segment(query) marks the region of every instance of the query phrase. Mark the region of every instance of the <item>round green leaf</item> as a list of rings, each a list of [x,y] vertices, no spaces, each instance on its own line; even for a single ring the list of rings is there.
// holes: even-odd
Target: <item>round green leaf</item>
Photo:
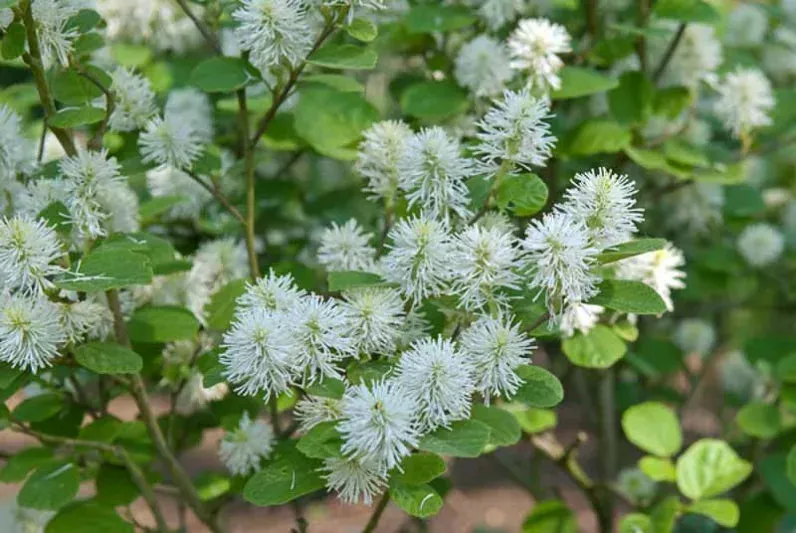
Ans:
[[[244,498],[251,503],[260,506],[272,506],[281,505],[309,493],[321,489],[325,486],[325,482],[318,470],[322,465],[322,461],[304,456],[292,444],[288,444],[283,450],[275,452],[277,456],[247,482],[243,492]]]
[[[64,397],[60,394],[54,393],[45,393],[25,399],[13,410],[14,418],[22,422],[38,422],[43,421],[53,416],[59,412],[65,407]]]
[[[343,28],[352,37],[363,42],[372,42],[378,35],[378,28],[372,21],[362,18],[356,18]]]
[[[180,340],[193,339],[199,329],[200,325],[194,315],[186,309],[172,306],[164,306],[160,307],[147,307],[137,310],[133,315],[128,324],[130,339],[135,342],[150,343],[160,343]]]
[[[559,404],[564,399],[564,392],[562,384],[557,377],[542,367],[534,365],[525,365],[516,369],[517,374],[524,382],[515,395],[513,399],[532,407],[543,408],[550,408]]]
[[[70,107],[59,110],[50,120],[50,125],[55,127],[64,128],[73,128],[78,126],[100,122],[105,116],[105,110],[101,108],[90,106],[85,106],[81,107]]]
[[[75,357],[78,363],[98,374],[130,374],[139,372],[142,368],[143,364],[142,358],[136,353],[115,343],[92,342],[78,347],[75,351]]]
[[[586,334],[578,333],[572,337],[562,340],[562,350],[569,360],[575,365],[587,368],[608,368],[614,364],[626,354],[626,344],[613,330],[599,323]]]
[[[490,427],[476,420],[465,420],[452,423],[449,429],[444,427],[424,436],[418,445],[418,449],[443,455],[458,457],[476,457],[480,455],[490,436]]]
[[[534,174],[526,173],[505,177],[497,188],[496,199],[497,205],[503,209],[507,209],[517,216],[531,216],[542,210],[547,203],[548,195],[548,188],[540,178]]]
[[[629,441],[643,450],[657,456],[664,457],[671,457],[681,449],[683,439],[678,418],[674,411],[666,405],[656,402],[646,402],[634,406],[625,411],[622,417],[622,427]]]
[[[770,439],[776,436],[780,432],[781,426],[780,413],[776,406],[759,401],[756,401],[743,406],[736,416],[736,422],[743,432],[750,436],[763,439]]]
[[[112,508],[103,506],[91,501],[77,502],[62,509],[49,521],[45,529],[45,533],[134,533],[133,525],[123,520]]]
[[[416,485],[428,483],[445,473],[446,467],[443,458],[436,454],[425,452],[418,452],[410,455],[404,458],[401,464],[401,468],[394,471],[391,476],[391,481],[398,482],[409,485]]]
[[[676,473],[675,466],[670,459],[650,456],[644,456],[639,462],[639,467],[643,473],[652,480],[660,482],[676,482]]]
[[[507,411],[498,407],[488,406],[480,404],[475,404],[472,409],[471,418],[487,425],[490,429],[490,434],[488,444],[495,446],[510,446],[517,443],[521,437],[522,431],[515,417]]]
[[[391,483],[389,491],[391,499],[402,509],[409,515],[421,518],[426,518],[434,515],[438,513],[442,506],[442,499],[436,491],[428,485],[410,485],[399,482]]]
[[[736,526],[740,517],[740,512],[738,506],[734,501],[727,499],[717,499],[713,500],[706,500],[695,502],[687,508],[687,512],[699,514],[710,518],[721,526],[728,528],[732,528]]]
[[[373,50],[369,48],[348,44],[339,45],[333,44],[329,44],[313,53],[308,59],[308,63],[323,67],[336,69],[359,70],[369,70],[375,68],[378,58],[377,53]]]
[[[244,87],[255,79],[245,61],[239,58],[225,57],[214,57],[198,64],[191,73],[190,83],[206,92],[231,92]]]
[[[441,120],[466,111],[469,106],[467,95],[464,91],[450,81],[425,81],[410,86],[402,93],[400,101],[403,112],[408,115],[419,118],[434,121]]]
[[[79,474],[77,466],[71,463],[58,462],[53,464],[46,465],[36,470],[24,484],[17,497],[17,501],[20,506],[43,510],[57,510],[73,500],[79,488]]]
[[[677,474],[677,484],[681,493],[693,500],[699,500],[712,497],[726,492],[739,484],[752,473],[752,465],[739,457],[733,449],[724,441],[713,439],[701,439],[690,446],[678,459],[676,468]]]

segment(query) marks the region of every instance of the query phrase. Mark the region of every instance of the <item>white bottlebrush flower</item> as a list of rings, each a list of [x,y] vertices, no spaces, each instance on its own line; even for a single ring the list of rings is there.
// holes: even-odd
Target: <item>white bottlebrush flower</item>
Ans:
[[[715,105],[715,113],[735,136],[740,138],[755,129],[772,124],[771,113],[775,105],[775,100],[772,87],[769,81],[762,72],[756,69],[749,69],[739,68],[726,75],[717,88],[719,95]]]
[[[302,0],[242,0],[241,5],[232,15],[237,24],[236,34],[240,48],[249,51],[252,64],[264,73],[276,66],[284,59],[294,66],[306,56],[312,45],[312,31],[305,4]]]
[[[403,302],[398,291],[387,288],[367,287],[348,291],[343,295],[345,302],[340,306],[347,323],[355,350],[359,353],[372,354],[393,355],[396,349],[396,341],[401,335],[401,328],[404,322],[404,315]]]
[[[497,228],[488,229],[480,225],[474,225],[468,227],[454,237],[450,263],[453,273],[451,291],[458,295],[464,308],[468,310],[478,309],[488,304],[494,305],[505,301],[504,295],[499,294],[500,289],[507,288],[517,289],[519,277],[516,271],[521,265],[521,254],[514,236],[510,233]]]
[[[418,445],[419,434],[416,416],[418,405],[416,400],[410,396],[395,381],[382,380],[373,383],[369,386],[363,383],[349,387],[343,396],[341,408],[342,414],[338,429],[344,440],[342,451],[347,457],[364,462],[372,462],[387,470],[394,468]]]
[[[25,185],[25,189],[14,199],[14,206],[17,213],[31,217],[35,217],[43,210],[51,204],[55,202],[60,202],[66,205],[66,197],[67,183],[61,178],[45,179],[41,178],[30,181]]]
[[[530,356],[535,347],[534,341],[521,331],[519,326],[515,324],[510,316],[493,317],[484,315],[462,332],[459,342],[462,352],[473,367],[473,375],[475,379],[475,388],[488,404],[493,396],[501,396],[509,399],[515,394],[523,382],[516,371],[521,366],[530,363]]]
[[[686,273],[679,269],[685,265],[685,259],[682,251],[675,247],[671,243],[667,243],[663,249],[622,260],[617,263],[617,278],[622,279],[640,281],[652,287],[661,297],[664,301],[668,311],[672,311],[674,308],[671,296],[671,290],[685,288],[685,281]]]
[[[170,220],[178,220],[183,219],[198,220],[204,207],[212,200],[212,195],[196,181],[183,171],[169,166],[160,166],[146,173],[148,191],[153,197],[180,196],[180,202],[172,206],[166,214],[166,218]]]
[[[173,120],[179,123],[185,123],[202,145],[212,142],[214,130],[213,123],[213,109],[209,97],[204,93],[192,87],[187,87],[170,91],[164,109],[164,114],[166,121]]]
[[[400,175],[399,164],[406,150],[406,143],[412,136],[412,132],[406,124],[400,121],[389,120],[374,124],[364,132],[364,139],[359,148],[355,167],[357,172],[368,181],[366,190],[373,198],[381,198],[391,204],[395,201]]]
[[[418,419],[421,432],[430,432],[441,426],[449,427],[451,422],[468,418],[470,411],[471,396],[474,389],[473,370],[469,360],[449,340],[438,337],[437,339],[425,338],[416,342],[402,354],[397,367],[396,380],[406,394],[417,401]]]
[[[196,26],[185,14],[178,4],[172,0],[137,0],[133,2],[126,0],[96,0],[95,7],[107,24],[105,31],[108,41],[120,41],[144,44],[163,52],[170,51],[180,54],[198,47],[205,42]],[[200,20],[204,18],[204,7],[195,3],[190,8]]]
[[[233,238],[222,238],[203,243],[195,255],[192,267],[188,274],[186,282],[188,291],[187,296],[187,306],[200,320],[204,320],[204,309],[213,294],[231,281],[246,278],[249,273],[248,258],[246,248],[244,243]]]
[[[9,219],[0,219],[0,286],[32,293],[40,293],[53,285],[48,278],[62,271],[61,267],[51,264],[65,254],[56,231],[40,219],[32,219],[25,216],[16,216]]]
[[[299,400],[294,409],[294,415],[299,422],[299,428],[300,432],[305,433],[309,431],[315,426],[324,422],[335,421],[339,419],[341,415],[341,400],[339,399],[321,396],[314,396],[308,395]]]
[[[468,89],[477,97],[490,97],[499,94],[513,75],[507,49],[502,43],[486,35],[480,35],[462,46],[457,55],[455,61],[454,75],[459,85]]]
[[[701,24],[689,24],[685,30],[678,46],[667,65],[662,77],[662,83],[667,86],[674,86],[681,85],[693,90],[697,88],[700,83],[705,82],[711,84],[716,81],[715,72],[722,62],[723,58],[721,44],[716,37],[712,26]],[[678,28],[678,24],[670,23],[671,35],[662,40],[652,42],[655,59],[662,58],[668,48],[670,42]]]
[[[476,136],[480,143],[474,147],[474,152],[482,157],[486,171],[494,173],[502,162],[510,162],[527,170],[544,166],[551,154],[557,140],[550,132],[550,103],[545,98],[534,98],[526,88],[518,92],[504,91],[503,100],[497,100],[478,124],[479,130]]]
[[[326,377],[341,379],[342,375],[337,363],[352,353],[352,339],[348,336],[346,319],[339,305],[333,300],[326,300],[316,294],[303,297],[285,316],[285,327],[289,327],[294,346],[292,358],[301,374],[302,383],[311,384]]]
[[[574,219],[583,222],[588,229],[594,245],[601,249],[628,241],[628,236],[637,232],[637,226],[643,219],[643,210],[635,207],[636,202],[634,197],[637,192],[635,185],[626,175],[620,175],[602,167],[598,169],[576,174],[571,187],[565,192],[565,202],[562,209]]]
[[[557,72],[565,65],[559,56],[571,51],[571,37],[563,26],[552,22],[546,19],[522,19],[508,40],[508,46],[512,58],[511,67],[528,73],[528,86],[546,91],[550,89],[559,89],[562,84]]]
[[[21,131],[21,120],[18,114],[5,104],[0,104],[0,185],[16,179],[18,173],[24,173],[32,167],[33,155],[33,148]]]
[[[626,468],[619,472],[616,483],[616,489],[623,495],[631,501],[643,505],[650,502],[656,494],[657,490],[657,483],[646,475],[637,467]]]
[[[343,502],[351,504],[362,503],[366,505],[372,504],[373,499],[380,494],[387,488],[388,480],[388,474],[380,464],[373,461],[362,461],[354,459],[332,457],[325,460],[323,470],[328,489],[336,491]]]
[[[544,293],[548,310],[552,316],[557,316],[568,304],[586,301],[597,293],[596,286],[600,279],[591,271],[595,264],[598,251],[590,242],[589,231],[583,222],[572,218],[569,214],[562,212],[547,213],[541,221],[537,220],[531,222],[527,229],[523,245],[528,253],[527,261],[530,266],[530,287]]]
[[[227,433],[220,443],[219,456],[221,460],[232,474],[243,476],[259,471],[261,460],[269,456],[275,443],[274,431],[267,422],[257,419],[251,420],[248,413],[244,412],[237,428],[233,431]]]
[[[751,266],[759,268],[770,265],[778,260],[782,254],[784,249],[785,241],[784,237],[780,231],[771,225],[764,223],[756,223],[748,226],[743,230],[738,239],[737,244],[738,251]]]
[[[605,309],[601,306],[576,302],[567,305],[560,318],[559,327],[562,336],[567,337],[572,337],[576,331],[582,334],[586,334],[598,323],[600,316]]]
[[[374,238],[372,234],[364,232],[355,219],[351,219],[342,225],[334,223],[323,231],[320,238],[320,245],[318,251],[318,261],[329,271],[372,271],[375,267],[376,250],[369,243]]]
[[[685,229],[694,234],[704,234],[712,227],[718,225],[722,220],[722,212],[725,199],[722,186],[718,184],[697,182],[691,185],[679,188],[667,197],[665,202],[667,217],[666,221],[670,227],[677,229]]]
[[[214,385],[208,388],[204,386],[204,375],[198,371],[193,371],[190,376],[186,380],[177,397],[175,409],[180,415],[189,416],[197,412],[204,408],[211,402],[222,399],[229,391],[227,384],[222,382]]]
[[[46,68],[58,62],[65,67],[69,64],[69,57],[74,41],[79,35],[77,28],[69,24],[70,18],[78,13],[83,6],[81,0],[32,0],[30,5],[31,13],[36,24],[36,30],[43,62]]]
[[[284,313],[298,305],[299,301],[306,293],[302,290],[297,288],[291,274],[278,275],[270,269],[267,275],[259,278],[255,284],[249,284],[244,294],[238,298],[237,303],[240,313],[243,309],[259,307],[271,312]]]
[[[107,305],[92,300],[84,300],[70,303],[60,303],[61,320],[69,342],[75,344],[88,340],[104,340],[113,332],[113,316]]]
[[[449,237],[442,223],[425,217],[415,217],[399,221],[389,232],[388,252],[382,261],[386,279],[399,284],[404,295],[417,303],[428,297],[440,295],[446,288],[451,275],[450,268],[450,256],[451,246]]]
[[[58,347],[67,340],[65,331],[60,319],[60,313],[57,305],[43,298],[33,298],[16,295],[3,297],[0,303],[0,360],[10,364],[13,368],[19,368],[35,373],[52,365],[52,360],[58,357]]]
[[[753,3],[744,3],[738,3],[728,17],[726,29],[724,35],[724,40],[726,44],[730,46],[751,48],[762,44],[768,28],[768,15],[763,8]]]
[[[399,186],[405,193],[410,206],[418,206],[429,216],[449,221],[452,212],[461,217],[468,217],[469,191],[465,182],[473,173],[472,161],[462,156],[459,141],[450,137],[441,127],[430,127],[422,130],[409,139],[399,166]]]
[[[139,137],[138,144],[145,163],[155,163],[159,165],[166,165],[180,169],[189,169],[202,153],[203,145],[189,123],[174,116],[168,116],[164,119],[157,117],[151,120]]]
[[[677,326],[674,333],[674,342],[687,354],[695,353],[704,356],[709,355],[716,341],[716,332],[712,324],[703,319],[695,318],[682,320]]]
[[[112,131],[124,132],[144,128],[156,114],[155,95],[148,80],[142,76],[120,67],[112,73],[111,91],[115,94],[115,105],[109,121],[109,126]]]
[[[238,313],[230,329],[224,334],[221,346],[223,350],[218,359],[225,368],[224,375],[239,394],[248,395],[263,393],[266,401],[273,395],[278,395],[287,390],[292,383],[296,367],[293,357],[294,345],[290,327],[283,318],[261,308],[251,308]]]
[[[125,181],[111,183],[98,190],[97,200],[102,210],[109,214],[105,224],[109,233],[132,233],[140,230],[140,217],[138,196]]]

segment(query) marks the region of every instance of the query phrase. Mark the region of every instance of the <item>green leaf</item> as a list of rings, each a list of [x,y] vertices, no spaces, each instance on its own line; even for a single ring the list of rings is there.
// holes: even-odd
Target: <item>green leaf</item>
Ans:
[[[624,516],[623,516],[619,525],[619,533],[653,533],[651,520],[649,516],[639,513],[630,513]]]
[[[424,81],[410,86],[401,95],[400,101],[402,110],[405,114],[418,118],[431,121],[439,121],[464,112],[469,108],[469,102],[466,92],[450,81]]]
[[[244,87],[256,79],[252,74],[246,62],[240,58],[226,57],[213,57],[198,64],[190,74],[190,84],[206,92],[212,93],[219,92],[232,92]]]
[[[343,28],[352,37],[362,42],[372,42],[378,35],[378,28],[373,22],[367,19],[360,18],[356,18]]]
[[[124,423],[110,415],[106,415],[80,428],[79,438],[83,440],[87,440],[111,444],[119,437],[124,429]]]
[[[58,462],[38,468],[27,480],[18,494],[17,502],[20,506],[43,510],[56,510],[64,506],[73,500],[79,490],[79,472],[77,466],[68,462]]]
[[[200,473],[194,480],[194,481],[200,500],[205,501],[210,501],[226,494],[232,489],[232,482],[230,478],[217,472],[208,471]]]
[[[408,485],[398,481],[391,484],[389,490],[391,499],[403,510],[409,515],[420,518],[426,518],[434,515],[438,513],[442,506],[442,499],[436,491],[428,485]]]
[[[473,420],[465,420],[452,423],[450,429],[440,428],[422,438],[418,446],[419,450],[455,457],[467,457],[471,458],[479,456],[490,437],[490,427],[481,422]]]
[[[655,506],[650,514],[651,524],[653,533],[673,532],[675,529],[675,524],[681,510],[681,503],[678,496],[669,496]]]
[[[650,456],[644,456],[639,462],[639,467],[644,474],[651,479],[658,482],[669,482],[674,483],[676,480],[676,471],[674,463],[670,459]]]
[[[679,139],[668,139],[663,146],[665,156],[672,162],[679,165],[704,168],[710,167],[711,163],[706,153],[701,149],[691,145]]]
[[[53,416],[59,412],[66,406],[63,395],[56,393],[44,393],[24,400],[13,410],[14,418],[22,422],[41,422]]]
[[[553,100],[570,99],[608,91],[617,87],[619,83],[617,79],[606,76],[596,71],[586,68],[570,66],[564,66],[559,73],[561,80],[561,88],[553,91],[550,96]]]
[[[345,390],[345,383],[338,379],[326,377],[323,381],[314,383],[305,389],[306,394],[310,396],[319,396],[334,399],[340,399],[343,397]]]
[[[736,526],[740,517],[740,512],[738,506],[734,501],[727,499],[716,499],[712,500],[705,500],[696,502],[686,508],[687,512],[699,514],[708,517],[718,524],[724,527],[731,528]]]
[[[299,497],[321,489],[326,485],[318,470],[323,465],[320,460],[308,458],[298,451],[293,444],[289,443],[285,445],[284,449],[278,452],[276,458],[267,464],[246,483],[243,492],[244,498],[251,503],[260,506],[271,506],[282,505]]]
[[[0,389],[5,389],[22,376],[26,372],[21,369],[12,367],[10,363],[0,361]]]
[[[681,493],[693,500],[699,500],[713,497],[728,491],[746,479],[752,473],[752,465],[739,457],[733,449],[724,441],[713,439],[701,439],[690,446],[679,458],[677,462],[677,485]]]
[[[140,494],[137,487],[131,478],[126,468],[112,465],[104,462],[100,467],[95,481],[96,487],[96,502],[102,505],[109,507],[126,506],[131,504]]]
[[[203,387],[208,388],[225,381],[224,377],[225,367],[219,360],[219,350],[215,349],[201,355],[197,361],[197,367],[203,375]]]
[[[391,476],[391,482],[397,482],[407,485],[418,485],[430,482],[445,473],[446,467],[444,459],[435,453],[419,452],[406,456],[402,461],[401,468],[394,471]]]
[[[112,249],[104,250],[98,249],[82,259],[77,266],[76,270],[69,271],[54,281],[55,285],[60,289],[88,292],[105,291],[135,285],[146,285],[152,280],[153,274],[152,268],[149,260],[145,255],[121,249]]]
[[[88,103],[95,99],[103,96],[102,90],[87,79],[81,76],[75,69],[59,70],[54,74],[51,82],[53,97],[58,101],[65,105],[72,106],[80,106]],[[96,75],[96,70],[91,72]]]
[[[375,67],[378,59],[377,53],[373,50],[369,48],[348,44],[336,45],[338,44],[328,44],[315,52],[308,58],[307,62],[318,66],[335,69],[364,70],[370,70]]]
[[[652,252],[660,250],[664,248],[667,241],[663,239],[648,238],[650,239],[639,239],[616,245],[601,253],[598,257],[598,261],[603,264],[607,264],[627,258]]]
[[[788,464],[788,457],[783,453],[773,453],[757,463],[757,471],[763,480],[768,492],[778,505],[784,508],[791,514],[796,514],[796,490],[794,490],[794,483],[789,479]]]
[[[524,382],[512,399],[523,403],[529,406],[539,408],[550,408],[557,405],[563,401],[564,395],[563,387],[559,379],[549,371],[539,366],[533,365],[524,365],[514,370]]]
[[[471,10],[463,6],[422,4],[413,7],[405,17],[405,25],[410,33],[433,33],[444,32],[461,29],[471,25],[477,20]]]
[[[660,0],[654,5],[653,14],[658,17],[663,18],[674,19],[683,22],[713,24],[719,21],[721,17],[718,11],[707,2],[700,0]]]
[[[24,26],[20,23],[14,22],[6,28],[0,49],[3,59],[10,60],[17,58],[23,54],[25,50],[26,40],[26,34]]]
[[[31,447],[22,450],[10,457],[0,471],[0,482],[7,483],[15,483],[23,481],[31,470],[49,463],[53,461],[53,453],[52,449],[43,447]]]
[[[598,287],[599,293],[588,302],[589,304],[598,305],[617,311],[625,313],[658,315],[667,311],[666,304],[657,292],[643,282],[624,280],[604,280]]]
[[[378,275],[370,272],[350,271],[335,271],[328,274],[329,291],[335,292],[357,288],[373,286],[385,285],[385,280]]]
[[[578,529],[575,515],[564,502],[557,500],[548,500],[544,501],[540,501],[535,504],[531,513],[525,520],[522,526],[522,533],[577,533]]]
[[[643,450],[660,457],[670,457],[677,453],[682,446],[683,439],[678,418],[675,412],[667,406],[658,402],[645,402],[631,407],[623,413],[621,424],[628,440]]]
[[[81,9],[78,13],[70,18],[65,26],[70,29],[74,29],[81,34],[90,31],[99,25],[102,20],[101,15],[92,9]]]
[[[143,224],[145,225],[154,221],[161,215],[167,212],[173,207],[185,201],[185,197],[177,195],[170,195],[156,197],[141,203],[139,209],[139,213]]]
[[[180,340],[193,339],[199,329],[200,324],[191,312],[184,308],[169,306],[153,307],[137,309],[128,323],[128,331],[132,342],[153,343],[162,343]]]
[[[642,73],[638,71],[631,71],[621,74],[618,87],[608,93],[609,107],[614,118],[622,124],[635,124],[644,122],[650,113],[654,91],[654,87],[651,81]]]
[[[490,431],[488,444],[496,446],[510,446],[517,443],[520,439],[522,435],[521,429],[515,417],[507,411],[498,407],[488,406],[481,404],[475,404],[472,409],[471,418],[483,423],[489,427]]]
[[[496,203],[502,209],[507,209],[516,216],[531,216],[542,210],[547,203],[548,195],[548,188],[540,178],[534,174],[526,173],[504,177],[498,187],[496,193]]]
[[[770,439],[776,436],[781,430],[781,426],[780,413],[776,406],[765,403],[761,401],[754,401],[754,402],[744,405],[736,415],[736,421],[741,430],[746,434],[750,436],[762,439]]]
[[[795,487],[796,485],[796,445],[791,447],[791,448],[787,456],[786,467],[786,473],[787,477]]]
[[[83,125],[96,123],[102,121],[105,116],[105,110],[101,108],[90,106],[84,106],[82,107],[69,107],[59,110],[50,120],[50,125],[55,127],[66,128],[72,128]]]
[[[350,383],[356,385],[362,383],[369,385],[376,381],[384,379],[393,369],[393,364],[384,360],[377,360],[375,361],[362,362],[360,361],[352,361],[347,368],[347,376]]]
[[[341,92],[346,92],[363,93],[365,89],[361,83],[352,77],[339,74],[315,74],[302,77],[301,83],[308,84],[314,83],[326,86]]]
[[[80,57],[87,56],[100,49],[106,46],[105,40],[100,33],[94,31],[83,33],[75,40],[73,47],[73,55]]]
[[[626,354],[626,344],[613,330],[603,324],[599,324],[586,334],[576,333],[573,337],[562,340],[562,349],[567,358],[575,365],[587,368],[607,368],[613,365]]]
[[[114,343],[93,342],[79,346],[75,350],[75,358],[79,364],[98,374],[131,374],[139,372],[143,366],[143,360],[136,352]]]
[[[296,449],[306,456],[315,459],[324,459],[342,456],[340,449],[342,444],[342,438],[337,429],[337,422],[333,421],[323,422],[315,426],[299,439],[296,445]]]
[[[62,202],[54,202],[47,205],[36,217],[46,221],[48,225],[52,226],[64,241],[69,241],[72,228],[71,217],[68,209]]]
[[[538,434],[549,430],[555,428],[558,422],[556,412],[550,409],[527,408],[519,410],[513,409],[511,410],[518,422],[522,430],[530,434]]]
[[[567,140],[564,148],[567,154],[577,156],[584,156],[602,153],[616,153],[629,146],[632,139],[631,131],[617,122],[603,119],[592,119],[582,124]]]
[[[739,217],[751,217],[764,212],[766,209],[765,203],[760,192],[754,188],[748,185],[737,185],[724,188],[725,196],[724,213],[730,216]]]
[[[247,286],[247,280],[242,279],[232,281],[215,293],[205,307],[205,313],[207,317],[207,324],[209,328],[219,331],[223,331],[227,329],[232,322],[235,312],[237,299],[244,294]]]
[[[134,529],[132,525],[119,517],[114,510],[103,506],[89,500],[78,502],[63,508],[49,521],[43,533],[133,533]]]

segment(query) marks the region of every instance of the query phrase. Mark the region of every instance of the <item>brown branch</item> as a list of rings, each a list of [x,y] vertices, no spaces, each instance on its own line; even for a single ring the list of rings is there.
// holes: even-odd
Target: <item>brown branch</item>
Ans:
[[[210,45],[214,49],[216,53],[221,54],[222,50],[219,42],[215,34],[195,15],[187,4],[186,0],[176,0],[178,4],[186,15],[192,21],[204,38]]]
[[[362,533],[373,533],[378,525],[380,519],[390,500],[389,491],[387,489],[377,504],[368,522],[362,531]]]
[[[239,222],[244,225],[246,224],[246,220],[240,212],[220,190],[215,183],[209,184],[203,179],[191,170],[185,170],[186,174],[211,194],[229,213]]]
[[[661,78],[680,43],[684,35],[687,25],[686,23],[681,23],[678,28],[674,37],[667,48],[665,53],[653,75],[653,82],[657,82]]]

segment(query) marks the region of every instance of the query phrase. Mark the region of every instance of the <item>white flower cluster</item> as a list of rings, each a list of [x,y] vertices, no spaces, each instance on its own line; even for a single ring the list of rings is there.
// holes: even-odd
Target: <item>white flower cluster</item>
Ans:
[[[135,43],[145,43],[161,51],[170,51],[181,53],[197,48],[204,40],[194,24],[185,14],[176,2],[169,0],[137,0],[133,2],[126,0],[95,0],[95,8],[107,24],[105,32],[108,39],[112,41],[127,41]],[[203,16],[203,6],[194,3],[191,8],[197,16]]]

